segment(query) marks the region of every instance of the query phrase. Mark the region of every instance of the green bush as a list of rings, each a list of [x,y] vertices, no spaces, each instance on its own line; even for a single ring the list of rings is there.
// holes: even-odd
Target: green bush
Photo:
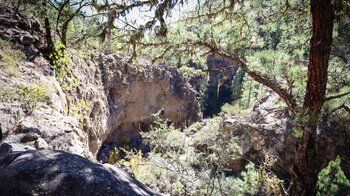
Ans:
[[[6,87],[4,83],[1,82],[0,85],[0,101],[3,102],[10,102],[17,101],[19,98],[18,94],[16,93],[16,89],[10,87]]]
[[[45,98],[48,92],[41,86],[43,85],[37,85],[33,86],[21,85],[19,89],[20,100],[22,108],[24,109],[27,114],[31,114],[34,110],[38,108],[38,103],[41,102],[45,101]]]
[[[224,132],[222,127],[223,119],[219,117],[211,119],[205,123],[196,123],[189,127],[183,130],[177,129],[166,120],[165,120],[158,115],[154,115],[151,131],[141,133],[144,143],[150,146],[151,152],[143,156],[133,153],[132,157],[126,160],[120,159],[120,155],[119,150],[111,154],[110,160],[116,161],[125,166],[129,166],[139,180],[159,192],[174,195],[243,195],[266,194],[280,194],[279,186],[282,182],[270,171],[270,167],[274,164],[275,159],[267,157],[262,165],[255,167],[253,163],[248,164],[245,171],[238,175],[233,176],[228,174],[230,170],[228,167],[230,161],[239,158],[241,154],[241,148],[236,144],[236,139],[229,134]]]
[[[205,73],[201,70],[186,66],[181,66],[179,69],[179,70],[187,80],[189,80],[194,77],[200,75],[204,74]]]
[[[318,196],[327,195],[337,195],[337,193],[339,193],[345,188],[350,186],[350,182],[345,175],[341,168],[340,163],[341,165],[341,160],[339,156],[333,161],[330,161],[327,167],[321,170],[318,175],[317,190],[317,194]]]
[[[60,42],[56,42],[54,46],[54,52],[49,56],[52,61],[52,67],[55,72],[55,74],[56,78],[63,90],[72,89],[77,86],[80,85],[81,81],[74,75],[73,71],[72,60],[70,56],[68,55],[66,47]]]
[[[57,80],[61,83],[63,82],[64,78],[71,69],[70,64],[72,60],[71,59],[67,53],[66,50],[65,46],[60,42],[56,42],[54,46],[54,53],[50,54],[50,59],[52,59],[53,65],[52,65],[56,75]]]
[[[2,69],[6,75],[10,77],[17,76],[20,74],[19,63],[20,62],[25,58],[25,54],[21,51],[17,49],[16,48],[11,42],[0,38],[0,69]]]
[[[84,119],[88,118],[89,113],[91,105],[92,104],[88,101],[84,99],[80,99],[71,107],[67,114],[73,116],[78,119],[80,123],[84,123]]]
[[[22,85],[18,88],[10,87],[0,86],[0,101],[5,102],[20,102],[21,106],[27,114],[31,114],[34,110],[34,109],[38,109],[38,104],[45,101],[45,98],[47,94],[48,93],[43,84],[39,84],[39,85],[30,86],[26,85]]]

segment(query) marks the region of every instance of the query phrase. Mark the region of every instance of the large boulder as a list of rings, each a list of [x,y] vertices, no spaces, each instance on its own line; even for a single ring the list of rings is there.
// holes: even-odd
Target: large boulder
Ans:
[[[143,185],[132,176],[120,168],[107,164],[104,165],[92,162],[80,156],[61,151],[41,150],[43,151],[30,151],[5,153],[0,155],[0,195],[90,195],[157,195]]]

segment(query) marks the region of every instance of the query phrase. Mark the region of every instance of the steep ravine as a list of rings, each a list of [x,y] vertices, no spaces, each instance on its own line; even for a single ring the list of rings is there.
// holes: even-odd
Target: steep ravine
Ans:
[[[83,61],[74,63],[81,66],[72,70],[81,81],[82,85],[77,96],[92,102],[92,106],[85,124],[85,129],[89,137],[90,150],[94,155],[103,143],[105,148],[109,144],[120,146],[125,145],[130,145],[131,147],[140,148],[139,132],[141,126],[146,126],[152,114],[164,109],[164,116],[169,119],[177,126],[184,126],[190,123],[201,119],[201,114],[199,109],[199,105],[195,97],[195,93],[176,69],[166,65],[131,65],[126,63],[127,59],[115,54],[101,54],[93,57],[93,61],[88,63],[91,66],[86,66]],[[92,66],[95,73],[91,69]]]
[[[153,113],[163,109],[165,117],[169,119],[177,126],[183,126],[201,119],[201,112],[193,90],[177,70],[167,65],[154,65],[144,62],[133,65],[127,63],[128,57],[120,54],[109,54],[96,52],[68,50],[68,55],[71,59],[70,68],[61,80],[57,78],[58,73],[40,51],[45,51],[43,41],[38,44],[38,40],[43,40],[44,31],[37,20],[30,19],[8,8],[1,8],[5,14],[0,16],[0,29],[6,29],[6,31],[0,31],[2,42],[12,45],[10,49],[4,48],[0,53],[1,57],[7,55],[6,50],[10,53],[24,51],[26,55],[24,59],[18,59],[15,76],[7,73],[8,65],[4,58],[0,58],[4,65],[0,70],[1,93],[0,110],[0,120],[3,138],[2,143],[10,144],[13,148],[26,149],[46,149],[63,150],[94,159],[103,143],[107,146],[110,142],[116,145],[127,142],[134,147],[139,147],[139,137],[140,125],[147,126],[147,122]],[[23,107],[23,97],[16,96],[24,86],[46,92],[44,100],[38,100],[38,106],[29,115]]]
[[[15,136],[29,131],[19,131],[19,129],[37,129],[41,132],[46,132],[40,134],[49,145],[49,149],[58,149],[70,151],[79,154],[91,153],[88,157],[95,156],[102,144],[112,142],[116,144],[127,138],[131,145],[138,139],[139,135],[140,124],[148,121],[152,114],[164,108],[164,115],[178,126],[183,126],[202,118],[199,109],[199,105],[195,98],[195,92],[191,90],[189,85],[175,69],[165,65],[143,66],[127,65],[120,56],[99,54],[93,61],[86,61],[78,58],[71,54],[73,58],[71,74],[81,82],[76,88],[62,89],[53,76],[43,74],[41,69],[30,68],[28,64],[37,67],[43,67],[34,63],[25,61],[21,62],[22,69],[38,75],[38,81],[26,74],[21,75],[23,84],[2,75],[2,80],[7,82],[7,87],[14,89],[21,85],[41,85],[44,81],[46,89],[55,89],[56,92],[51,92],[46,95],[46,103],[41,103],[43,109],[35,109],[32,115],[24,115],[21,107],[14,107],[13,103],[2,103],[1,123],[5,132],[13,132],[4,140],[17,140]],[[51,146],[52,142],[65,133],[73,133],[70,147],[58,146]],[[20,118],[12,122],[20,124],[12,129],[6,130],[10,123],[7,119],[15,119],[14,114],[22,113]],[[67,127],[60,127],[52,122],[67,122]],[[123,68],[128,66],[128,72]],[[58,134],[51,137],[54,132]],[[47,121],[42,121],[44,116]],[[41,57],[41,61],[47,61]],[[25,142],[25,144],[31,145],[31,143]],[[88,105],[83,108],[83,104]],[[13,111],[18,109],[20,112]],[[65,130],[70,128],[74,130]],[[77,148],[85,148],[80,150]]]
[[[108,154],[114,147],[128,145],[135,148],[143,148],[140,139],[140,129],[147,130],[152,114],[163,110],[164,116],[178,127],[184,127],[202,118],[200,107],[195,94],[190,85],[175,68],[160,64],[153,65],[145,60],[134,64],[127,63],[129,59],[127,55],[94,51],[90,50],[80,51],[69,47],[70,67],[62,79],[57,78],[58,73],[49,62],[45,53],[44,32],[39,22],[0,6],[0,88],[0,159],[0,164],[22,164],[33,161],[30,157],[37,158],[29,168],[40,172],[35,162],[39,160],[44,169],[51,169],[50,161],[69,167],[62,167],[70,174],[78,173],[75,166],[79,166],[81,170],[97,168],[93,175],[100,175],[101,164],[96,164],[96,159],[105,162],[108,158]],[[243,170],[249,159],[259,165],[267,154],[279,158],[272,170],[284,178],[289,178],[289,168],[294,161],[294,149],[296,138],[293,129],[293,119],[285,108],[279,108],[280,97],[269,91],[253,108],[247,116],[241,117],[235,115],[222,117],[222,130],[230,136],[237,138],[237,142],[242,149],[242,157],[228,161],[227,168],[237,173]],[[343,159],[342,165],[346,175],[350,176],[350,140],[349,119],[342,119],[338,121],[325,123],[320,131],[317,148],[323,168],[339,154]],[[211,81],[214,91],[210,97],[222,98],[209,106],[210,115],[216,114],[223,103],[231,101],[223,99],[232,93],[230,86],[238,67],[218,60],[213,63]],[[224,78],[220,90],[221,94],[217,94],[217,80]],[[227,74],[221,71],[216,72],[216,66],[228,68]],[[203,127],[211,121],[204,120],[199,124]],[[80,155],[95,162],[93,165],[87,160],[75,155]],[[35,108],[28,113],[28,106],[35,104]],[[43,99],[33,96],[41,93],[45,94]],[[69,181],[68,185],[81,181],[80,177],[75,181]],[[27,171],[28,167],[24,164],[21,171]],[[55,174],[60,177],[62,170],[57,170]],[[10,167],[15,171],[19,168],[15,165]],[[21,161],[21,157],[26,157],[26,161]],[[0,188],[8,186],[0,183]],[[110,179],[117,180],[113,174]],[[69,163],[65,162],[67,158],[71,159]],[[112,181],[108,181],[106,190]],[[80,187],[91,186],[88,183]],[[116,174],[124,172],[117,171],[112,173]],[[86,179],[90,176],[79,176]],[[127,179],[135,179],[129,175]],[[9,176],[13,173],[7,170]],[[218,74],[222,78],[215,78]],[[29,89],[28,93],[22,89]],[[14,181],[18,180],[15,176]]]

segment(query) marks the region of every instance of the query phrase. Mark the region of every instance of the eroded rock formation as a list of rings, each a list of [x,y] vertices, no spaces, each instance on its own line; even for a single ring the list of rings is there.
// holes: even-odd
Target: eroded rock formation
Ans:
[[[238,143],[242,150],[242,157],[234,160],[229,161],[227,166],[235,172],[242,171],[247,163],[251,161],[258,165],[262,163],[268,155],[276,158],[276,162],[272,169],[283,179],[290,178],[290,171],[295,159],[295,148],[298,136],[295,130],[293,130],[293,119],[288,113],[287,109],[283,107],[278,107],[280,99],[278,95],[272,92],[267,92],[255,105],[250,113],[244,118],[236,116],[230,118],[226,118],[223,123],[223,131],[230,134],[231,137],[236,137]],[[350,155],[349,151],[350,143],[350,139],[349,119],[343,119],[339,118],[336,120],[331,120],[319,127],[316,146],[318,156],[320,157],[319,162],[321,168],[325,168],[331,160],[333,160],[339,155],[342,159],[342,167],[346,175],[350,176]]]
[[[116,55],[99,56],[103,59],[100,63],[100,68],[102,72],[102,79],[106,95],[108,100],[109,114],[107,125],[110,130],[107,141],[122,142],[123,136],[138,137],[138,130],[144,126],[150,118],[150,114],[155,113],[162,109],[164,110],[164,116],[169,119],[177,126],[184,126],[195,121],[200,120],[201,116],[198,102],[196,101],[195,94],[188,83],[184,79],[176,69],[166,65],[142,65],[134,66],[126,64],[125,61]]]
[[[69,50],[68,55],[72,58],[69,68],[65,76],[59,80],[55,77],[58,73],[40,53],[38,49],[27,53],[27,59],[18,62],[18,75],[14,77],[6,74],[0,68],[0,86],[4,87],[4,91],[17,93],[21,86],[37,87],[46,91],[45,101],[40,101],[32,113],[28,114],[23,108],[23,103],[14,94],[6,95],[2,94],[2,99],[0,103],[0,121],[4,137],[2,142],[11,145],[18,143],[38,149],[45,149],[64,150],[90,158],[94,158],[103,143],[113,142],[118,145],[120,141],[132,143],[139,138],[140,125],[145,126],[151,115],[163,108],[166,117],[178,126],[182,126],[201,118],[200,108],[193,91],[176,69],[165,65],[151,65],[145,61],[134,65],[126,63],[128,58],[121,55],[99,53],[83,54],[74,50]],[[27,19],[6,6],[6,8],[1,8],[0,25],[0,35],[13,42],[18,50],[23,50],[23,46],[27,47],[42,48],[42,43],[37,40],[44,40],[38,21]],[[29,43],[23,43],[23,35],[34,39]]]

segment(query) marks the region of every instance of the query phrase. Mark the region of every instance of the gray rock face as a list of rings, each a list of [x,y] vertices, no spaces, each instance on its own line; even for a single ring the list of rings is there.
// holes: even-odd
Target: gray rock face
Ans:
[[[125,60],[118,55],[111,55],[100,55],[100,59],[99,63],[104,87],[108,102],[109,115],[107,125],[110,129],[107,141],[120,142],[124,135],[131,138],[137,137],[141,124],[147,124],[147,121],[151,118],[151,114],[156,113],[163,108],[165,118],[170,119],[176,126],[184,126],[201,119],[201,116],[199,104],[196,100],[195,93],[190,86],[175,68],[165,65],[151,65],[146,63],[143,65],[127,65]]]
[[[22,151],[33,150],[37,150],[33,147],[28,145],[24,145],[19,143],[13,142],[4,142],[0,143],[0,154],[14,151]]]
[[[272,169],[278,174],[283,177],[289,177],[289,173],[295,158],[297,138],[293,132],[293,119],[288,115],[288,111],[284,108],[278,108],[278,103],[280,99],[278,95],[268,91],[255,105],[252,112],[244,118],[234,117],[225,120],[223,124],[223,129],[225,133],[231,133],[231,136],[238,138],[237,141],[242,150],[242,158],[230,161],[228,167],[234,171],[239,171],[243,170],[248,160],[252,161],[257,164],[262,163],[266,155],[277,157],[277,161]],[[339,155],[342,159],[342,169],[347,176],[350,176],[350,127],[349,129],[350,119],[346,119],[336,118],[336,120],[328,120],[325,125],[320,125],[316,143],[316,152],[320,158],[318,163],[323,169],[327,166],[329,161],[333,160]]]
[[[255,163],[261,163],[264,159],[266,155],[277,157],[277,162],[273,169],[281,175],[288,175],[289,167],[293,164],[295,152],[296,139],[292,132],[292,120],[288,114],[287,110],[278,108],[277,104],[280,98],[277,94],[268,92],[254,107],[252,112],[244,118],[235,117],[224,120],[223,128],[225,132],[231,132],[231,136],[238,138],[237,141],[242,150],[242,158],[231,161],[227,166],[234,171],[240,171],[244,169],[245,165],[249,160]]]
[[[0,6],[0,35],[18,43],[24,46],[23,48],[27,54],[32,54],[44,50],[45,45],[46,43],[44,37],[44,32],[40,24],[37,20],[27,18],[21,14],[16,12],[13,8],[6,6]]]
[[[21,111],[20,107],[12,104],[0,103],[0,122],[2,122],[3,128],[7,134],[3,141],[7,143],[15,143],[33,147],[35,149],[47,149],[64,150],[90,158],[94,158],[87,147],[88,140],[85,132],[81,128],[77,119],[73,117],[67,116],[57,111],[54,111],[47,109],[34,110],[33,114],[29,115],[20,115],[16,117],[17,111]]]
[[[80,156],[60,151],[42,150],[44,151],[32,151],[7,153],[0,155],[0,195],[90,195],[157,195],[139,182],[125,171],[121,169],[108,164],[100,164],[94,163]]]

